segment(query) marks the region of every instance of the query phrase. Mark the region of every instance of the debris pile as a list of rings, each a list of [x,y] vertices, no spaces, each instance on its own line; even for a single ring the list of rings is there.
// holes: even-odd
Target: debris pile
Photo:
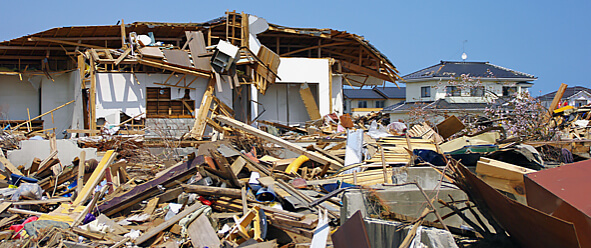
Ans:
[[[148,72],[167,71],[171,73],[161,85],[178,89],[179,98],[173,99],[170,88],[146,89],[146,111],[121,121],[119,112],[97,127],[95,96],[88,101],[89,117],[79,121],[88,129],[67,129],[78,138],[57,139],[55,129],[39,131],[34,121],[74,102],[69,102],[34,118],[6,125],[0,136],[0,247],[313,247],[591,247],[589,201],[584,197],[591,173],[590,146],[590,106],[557,108],[555,103],[547,113],[539,108],[521,109],[529,98],[512,99],[486,120],[450,115],[437,124],[424,121],[417,123],[391,122],[381,111],[356,118],[332,110],[322,116],[315,99],[308,82],[299,84],[299,95],[310,121],[294,126],[256,116],[242,118],[215,93],[226,87],[237,89],[245,85],[256,94],[264,95],[278,79],[280,56],[262,44],[255,53],[248,44],[265,23],[251,23],[252,33],[248,30],[250,16],[229,11],[225,19],[192,26],[196,30],[181,32],[186,41],[182,47],[158,42],[148,35],[126,32],[123,22],[121,48],[116,49],[41,37],[29,37],[27,41],[57,43],[69,53],[63,45],[88,47],[84,52],[76,50],[79,77],[91,95],[96,95],[96,71],[126,73],[138,83],[134,65],[143,65]],[[330,30],[300,30],[273,25],[270,30],[286,38],[304,34],[306,39],[324,37],[335,38],[334,43],[308,42],[313,47],[287,51],[281,55],[317,52],[318,58],[327,51],[350,60],[360,58],[354,63],[344,60],[327,62],[327,71],[352,75],[342,78],[348,83],[365,75],[361,85],[374,79],[397,81],[396,71],[385,58],[358,36]],[[189,86],[198,78],[207,79],[199,108],[195,108],[195,100],[180,93],[180,89],[195,90]],[[171,120],[172,116],[192,122],[177,129],[167,125],[147,124],[152,119]],[[344,45],[360,51],[357,56],[337,47]],[[223,33],[227,39],[217,38],[217,45],[211,45],[212,36]],[[210,26],[207,46],[201,28]],[[281,39],[273,39],[279,52]],[[142,118],[139,130],[133,122]],[[187,83],[187,75],[196,79]],[[108,124],[112,117],[118,124]],[[47,131],[44,137],[35,135]]]

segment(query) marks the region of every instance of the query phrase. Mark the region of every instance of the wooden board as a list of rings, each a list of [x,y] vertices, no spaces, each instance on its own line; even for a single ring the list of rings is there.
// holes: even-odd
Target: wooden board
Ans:
[[[514,194],[525,196],[525,188],[523,176],[528,173],[535,172],[535,170],[533,170],[496,160],[486,158],[482,158],[477,162],[476,171],[478,177],[494,188],[500,190]]]
[[[441,135],[443,139],[446,139],[465,128],[465,126],[456,116],[452,115],[440,123],[436,125],[436,131]]]
[[[318,107],[311,91],[308,84],[307,83],[303,83],[300,87],[300,94],[308,113],[311,120],[316,120],[321,118]]]
[[[567,84],[562,83],[559,88],[559,89],[553,99],[549,108],[548,107],[549,113],[550,117],[551,116],[554,110],[555,110],[559,103],[565,91],[568,86]]]
[[[189,225],[188,229],[188,233],[191,238],[191,242],[194,247],[202,248],[200,247],[220,247],[221,243],[215,231],[211,225],[207,217],[203,213]]]
[[[100,162],[96,168],[78,196],[73,203],[73,206],[77,206],[86,201],[90,196],[95,188],[102,180],[105,175],[106,170],[110,164],[115,158],[117,154],[114,150],[108,150],[105,154]]]
[[[191,67],[191,61],[190,63],[188,52],[187,52],[183,50],[178,50],[164,49],[163,52],[168,62],[168,63],[185,67]]]
[[[20,170],[15,166],[6,158],[5,158],[3,154],[1,154],[3,152],[0,152],[0,164],[1,163],[12,173],[20,176],[24,176]]]
[[[207,53],[206,46],[203,33],[200,31],[185,31],[186,37],[189,42],[189,46],[191,53],[194,66],[198,69],[206,71],[211,71],[210,58],[208,57],[199,57]]]

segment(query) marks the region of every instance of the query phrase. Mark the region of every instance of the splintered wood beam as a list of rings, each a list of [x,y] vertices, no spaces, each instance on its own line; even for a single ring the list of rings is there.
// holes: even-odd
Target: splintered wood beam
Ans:
[[[30,37],[29,36],[28,41],[38,41],[54,43],[66,45],[75,46],[80,46],[89,48],[102,49],[107,49],[109,48],[94,45],[79,43],[61,40],[49,38],[34,37]]]
[[[205,131],[206,119],[208,115],[213,98],[213,94],[215,89],[215,79],[211,78],[209,82],[196,115],[195,116],[195,123],[189,135],[197,140],[202,140]]]
[[[310,159],[323,165],[330,164],[330,167],[334,169],[340,169],[343,165],[336,161],[332,159],[326,157],[318,153],[311,152],[299,146],[275,136],[255,128],[242,122],[236,120],[229,117],[217,115],[215,119],[227,125],[231,126],[235,128],[251,134],[263,139],[269,142],[276,144],[300,155],[304,155]]]
[[[556,108],[563,96],[565,91],[568,86],[567,84],[562,83],[559,88],[548,110],[549,110],[549,115],[552,116],[553,112]]]

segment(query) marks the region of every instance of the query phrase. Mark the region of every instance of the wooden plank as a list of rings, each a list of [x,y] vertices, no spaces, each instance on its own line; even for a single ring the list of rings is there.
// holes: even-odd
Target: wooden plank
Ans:
[[[303,83],[300,87],[300,94],[306,108],[309,116],[311,120],[316,120],[321,118],[318,107],[311,91],[308,84],[307,83]]]
[[[4,156],[2,153],[2,151],[0,151],[0,163],[1,163],[12,173],[20,176],[24,176],[23,173],[6,158]]]
[[[11,203],[16,206],[19,205],[38,205],[51,204],[55,204],[63,202],[69,202],[71,198],[67,197],[59,197],[57,198],[52,198],[45,200],[29,200],[13,202]],[[0,212],[1,213],[3,211],[0,211]]]
[[[190,224],[188,228],[188,234],[194,247],[220,247],[221,245],[220,240],[208,219],[204,214],[202,214]]]
[[[84,185],[84,179],[86,163],[86,153],[85,151],[81,151],[79,158],[78,167],[78,173],[76,190],[78,195],[80,194]]]
[[[554,110],[555,110],[563,96],[565,91],[568,86],[567,84],[562,83],[559,88],[548,110],[549,111],[547,115],[552,116]]]
[[[162,223],[157,226],[150,229],[145,233],[136,239],[135,244],[139,245],[145,242],[159,233],[163,231],[176,223],[189,214],[192,213],[198,209],[202,206],[200,203],[196,203],[186,208],[181,212],[177,214],[168,220]]]
[[[128,55],[130,54],[132,49],[131,48],[127,48],[114,62],[115,65],[119,65],[127,56]]]
[[[10,202],[4,202],[0,203],[0,214],[4,212],[7,209],[11,207],[12,203]]]
[[[148,203],[144,209],[143,212],[145,214],[152,215],[152,214],[156,208],[158,204],[160,198],[159,197],[155,197],[151,199],[150,199]]]
[[[340,163],[332,159],[326,157],[318,153],[308,151],[301,147],[293,144],[287,141],[257,129],[242,122],[233,119],[228,117],[217,115],[215,119],[225,124],[241,130],[256,136],[270,142],[285,148],[299,155],[304,155],[312,160],[321,164],[330,164],[331,168],[338,169],[342,167]]]
[[[110,164],[115,158],[117,154],[114,150],[108,150],[103,157],[99,164],[90,177],[80,193],[73,203],[73,206],[77,206],[85,202],[89,198],[92,193],[94,189],[103,178],[105,174],[107,168]]]
[[[71,101],[66,103],[53,109],[42,114],[38,116],[21,123],[11,128],[11,130],[16,130],[20,127],[29,123],[32,121],[42,117],[66,106],[76,101],[74,100]]]

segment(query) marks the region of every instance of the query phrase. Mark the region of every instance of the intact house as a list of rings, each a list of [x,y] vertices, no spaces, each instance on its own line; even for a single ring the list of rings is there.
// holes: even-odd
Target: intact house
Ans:
[[[567,87],[564,92],[559,105],[560,106],[569,105],[567,106],[579,107],[591,104],[591,89],[585,87],[579,86],[572,87]],[[543,107],[549,108],[557,92],[555,91],[550,93],[543,95],[537,98],[541,103]]]
[[[394,82],[400,79],[393,64],[363,37],[343,31],[328,29],[286,27],[269,23],[263,18],[233,11],[219,18],[203,23],[171,23],[139,22],[116,25],[60,27],[6,41],[0,43],[0,117],[3,129],[10,124],[11,128],[34,118],[34,126],[22,125],[19,130],[54,132],[61,138],[71,135],[94,134],[101,128],[115,131],[132,123],[149,136],[169,135],[176,137],[188,132],[192,138],[199,140],[213,131],[224,132],[220,125],[211,118],[213,114],[223,114],[251,124],[258,120],[266,120],[290,125],[297,124],[332,113],[343,113],[343,82],[356,87],[381,85],[386,81]]]
[[[380,112],[385,106],[389,106],[404,101],[406,96],[406,87],[386,87],[376,86],[369,89],[343,89],[344,101],[344,112],[352,115],[353,116],[361,116],[373,112]]]
[[[435,116],[431,122],[436,123],[451,115],[463,115],[467,114],[482,115],[486,107],[496,99],[518,95],[534,85],[532,81],[537,80],[535,76],[499,66],[486,62],[463,62],[441,61],[440,63],[412,73],[402,77],[406,87],[406,100],[402,103],[384,107],[383,114],[390,114],[390,121],[408,121],[420,115],[431,114]]]

